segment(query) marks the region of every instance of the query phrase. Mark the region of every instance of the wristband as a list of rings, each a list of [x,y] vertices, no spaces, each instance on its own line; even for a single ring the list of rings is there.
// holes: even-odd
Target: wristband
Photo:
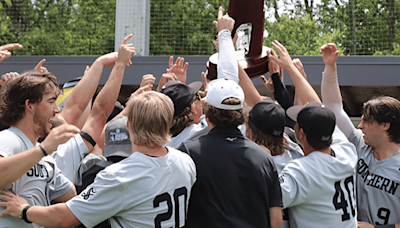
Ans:
[[[79,133],[82,137],[83,138],[89,142],[93,147],[97,144],[96,143],[91,136],[87,133],[83,131],[82,131]]]
[[[19,212],[19,219],[22,219],[22,215],[23,209],[26,207],[22,207]]]
[[[39,143],[40,144],[38,144],[44,155],[45,156],[47,156],[48,155],[43,146]]]
[[[374,228],[395,228],[395,224],[391,224],[389,225],[375,225]]]
[[[21,218],[27,223],[33,223],[27,219],[27,210],[32,206],[28,205],[21,209],[22,211],[22,216],[19,217]],[[20,214],[21,216],[21,211]]]

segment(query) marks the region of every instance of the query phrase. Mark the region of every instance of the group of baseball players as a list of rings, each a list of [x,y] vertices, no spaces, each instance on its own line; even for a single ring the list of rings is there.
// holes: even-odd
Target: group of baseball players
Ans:
[[[269,79],[262,77],[266,85],[274,94],[274,99],[261,96],[242,67],[237,62],[231,33],[235,21],[220,8],[217,21],[213,22],[218,32],[218,78],[209,82],[202,73],[203,82],[185,83],[188,64],[180,57],[175,62],[171,56],[167,73],[163,74],[156,91],[151,91],[156,78],[151,75],[143,76],[141,87],[131,95],[123,111],[107,124],[107,120],[115,106],[126,67],[130,65],[135,49],[128,41],[133,35],[126,36],[117,52],[101,56],[86,70],[84,75],[69,94],[61,111],[56,101],[61,92],[57,78],[43,67],[44,59],[32,70],[22,74],[10,73],[2,76],[0,94],[0,122],[8,128],[0,132],[0,224],[0,228],[18,227],[73,227],[81,224],[87,227],[94,227],[105,220],[110,227],[295,227],[400,228],[400,174],[400,100],[385,96],[374,98],[364,103],[361,121],[357,130],[344,111],[337,76],[336,62],[339,52],[334,44],[324,44],[320,50],[325,65],[321,87],[322,101],[308,82],[301,61],[291,58],[285,47],[277,41],[271,43],[276,51],[268,51]],[[82,185],[82,167],[89,165],[88,155],[102,159],[123,155],[124,159],[108,166],[98,173],[92,184],[78,194],[75,186]],[[295,100],[291,100],[283,84],[282,69],[288,72],[296,88]],[[108,80],[92,104],[91,100],[95,92],[104,67],[113,67]],[[0,61],[10,56],[9,50],[23,47],[18,44],[0,45]]]

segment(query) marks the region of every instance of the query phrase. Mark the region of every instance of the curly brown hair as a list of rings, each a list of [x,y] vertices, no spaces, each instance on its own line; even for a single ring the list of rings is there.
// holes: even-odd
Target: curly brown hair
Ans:
[[[17,77],[11,79],[4,84],[0,91],[0,120],[4,125],[9,126],[15,125],[18,122],[25,117],[25,101],[29,100],[30,103],[36,104],[42,101],[43,95],[50,92],[55,91],[57,95],[59,94],[61,89],[58,80],[52,73],[48,72],[43,73],[36,71],[28,71]]]
[[[202,104],[204,112],[209,122],[216,126],[227,127],[236,127],[244,123],[247,117],[247,112],[246,107],[244,107],[238,110],[225,110],[216,108],[210,105],[205,101],[202,100]],[[227,98],[221,103],[229,105],[235,105],[240,104],[240,100],[236,98]]]

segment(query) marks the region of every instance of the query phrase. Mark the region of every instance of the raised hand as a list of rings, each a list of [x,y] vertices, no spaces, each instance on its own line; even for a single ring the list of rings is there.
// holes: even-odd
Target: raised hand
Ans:
[[[306,80],[307,78],[307,77],[306,73],[304,69],[304,67],[300,59],[296,58],[294,60],[293,58],[293,63],[295,66],[303,76]]]
[[[153,86],[152,84],[149,84],[142,86],[138,88],[135,92],[131,94],[130,98],[132,98],[134,96],[136,96],[144,92],[151,91],[151,90]],[[127,101],[129,102],[130,99]]]
[[[169,61],[169,69],[167,69],[167,73],[174,73],[179,81],[183,83],[185,83],[187,78],[187,69],[189,64],[187,61],[183,66],[184,60],[184,58],[178,57],[176,60],[175,65],[173,62],[174,57],[172,56],[170,56]]]
[[[1,76],[0,85],[2,86],[9,80],[15,77],[19,76],[19,73],[15,72],[11,72],[4,74]]]
[[[129,66],[132,64],[131,59],[131,58],[135,53],[135,49],[133,45],[134,44],[129,44],[127,43],[129,39],[134,35],[132,34],[131,34],[126,37],[125,37],[120,46],[118,51],[118,55],[117,62],[123,63],[125,65]]]
[[[46,59],[42,59],[35,67],[33,70],[36,71],[43,73],[48,72],[47,68],[45,67],[43,67],[44,62],[45,64]]]
[[[263,75],[260,76],[260,77],[263,82],[264,85],[269,91],[274,92],[274,87],[273,82],[271,77],[268,78],[270,79],[265,79],[267,78]]]
[[[23,47],[21,44],[17,43],[12,43],[8,44],[0,46],[0,51],[9,51],[15,49],[19,49]]]
[[[223,9],[221,5],[219,8],[217,21],[213,21],[213,23],[216,27],[218,32],[219,32],[222,30],[227,29],[230,31],[232,31],[234,26],[235,20],[228,15],[229,14],[223,15]]]
[[[164,86],[167,82],[175,80],[178,80],[176,75],[173,73],[164,73],[161,78],[158,85],[157,90],[157,92],[161,91],[162,86]]]
[[[0,62],[7,58],[11,56],[11,54],[10,50],[22,48],[23,46],[21,44],[17,43],[10,43],[12,44],[8,44],[0,46]]]
[[[276,63],[282,68],[286,70],[290,67],[293,66],[293,63],[291,58],[286,48],[279,42],[275,40],[276,41],[272,42],[273,47],[276,49],[279,55],[278,57],[274,51],[268,52],[267,51],[268,60]]]
[[[201,97],[205,97],[207,94],[207,92],[208,80],[206,75],[203,71],[201,74],[203,83],[204,91],[198,91],[198,92]]]
[[[150,87],[151,89],[156,79],[152,74],[145,74],[147,75],[143,75],[142,80],[140,86],[141,87],[148,86],[146,85],[151,85],[151,87]]]
[[[330,71],[336,71],[336,63],[339,52],[335,44],[333,43],[327,43],[320,48],[320,52],[322,55],[325,66],[325,72]]]

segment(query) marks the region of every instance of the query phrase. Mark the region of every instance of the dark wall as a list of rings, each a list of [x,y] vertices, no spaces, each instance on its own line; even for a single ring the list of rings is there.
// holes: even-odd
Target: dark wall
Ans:
[[[339,84],[342,86],[400,86],[400,80],[399,76],[400,68],[400,57],[350,56],[352,57],[339,57],[337,62],[338,64]],[[32,69],[41,59],[45,58],[46,62],[44,66],[58,77],[61,83],[82,75],[86,65],[91,65],[97,56],[13,56],[0,63],[0,74],[13,71],[22,72]],[[138,56],[132,58],[133,65],[125,69],[124,85],[139,85],[143,74],[153,74],[158,80],[168,67],[169,56],[154,56],[142,57]],[[320,85],[321,79],[321,73],[324,67],[321,56],[297,56],[302,61],[307,74],[309,82],[313,85]],[[184,56],[186,61],[189,62],[188,75],[188,83],[201,79],[201,72],[206,70],[205,65],[209,56]],[[100,84],[104,84],[112,68],[105,68],[101,79]],[[292,85],[290,78],[286,73],[285,80],[285,84]],[[254,80],[255,84],[261,85],[262,81],[258,78]]]

